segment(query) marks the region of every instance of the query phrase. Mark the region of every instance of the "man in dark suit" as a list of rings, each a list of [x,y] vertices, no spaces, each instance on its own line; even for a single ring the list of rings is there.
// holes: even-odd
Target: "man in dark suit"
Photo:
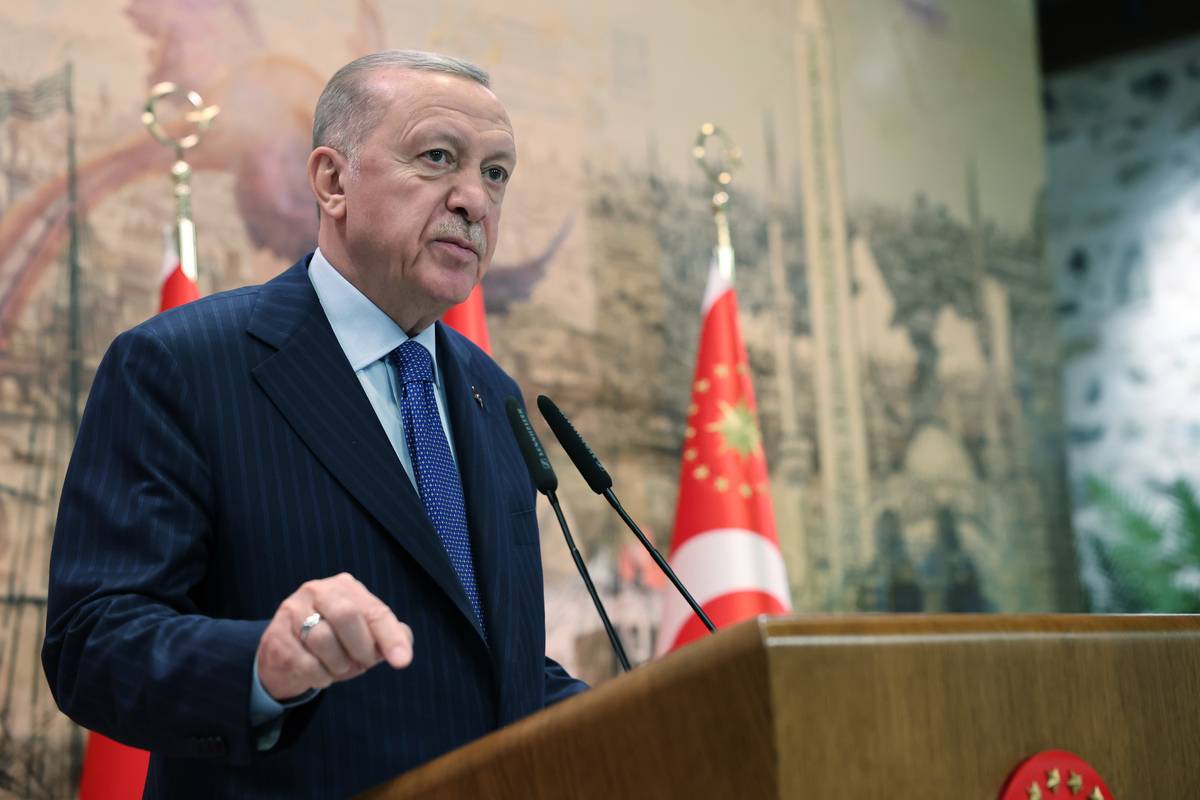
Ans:
[[[494,252],[502,198],[517,157],[511,125],[482,72],[463,61],[395,50],[353,61],[332,77],[317,106],[308,175],[320,210],[319,249],[270,282],[210,297],[159,316],[117,337],[97,372],[65,483],[53,549],[43,665],[57,702],[76,722],[153,753],[145,793],[152,797],[335,797],[357,792],[585,688],[545,656],[543,589],[533,490],[505,420],[504,400],[519,388],[485,353],[435,320],[480,281]]]

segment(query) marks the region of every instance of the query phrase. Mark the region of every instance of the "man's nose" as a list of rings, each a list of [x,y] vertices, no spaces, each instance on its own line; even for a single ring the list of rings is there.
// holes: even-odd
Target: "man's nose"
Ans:
[[[458,175],[447,199],[448,210],[464,217],[467,221],[473,223],[481,221],[487,214],[489,202],[489,198],[482,175],[466,173]]]

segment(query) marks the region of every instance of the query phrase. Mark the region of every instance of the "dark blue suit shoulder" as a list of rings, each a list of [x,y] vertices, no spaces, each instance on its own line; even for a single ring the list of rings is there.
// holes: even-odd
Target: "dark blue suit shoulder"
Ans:
[[[196,345],[210,345],[222,335],[243,335],[262,286],[255,285],[235,289],[207,296],[187,304],[164,311],[126,331],[124,335],[150,335],[172,351],[179,347],[186,347],[190,343]]]

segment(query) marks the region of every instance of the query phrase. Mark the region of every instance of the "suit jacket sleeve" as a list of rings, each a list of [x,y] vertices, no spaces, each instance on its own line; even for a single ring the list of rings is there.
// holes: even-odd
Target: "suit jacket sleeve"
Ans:
[[[545,705],[548,706],[585,691],[589,688],[587,684],[571,676],[564,668],[551,658],[545,657]]]
[[[198,419],[177,360],[152,330],[143,326],[120,336],[111,346],[97,372],[63,488],[52,550],[43,667],[58,705],[76,722],[127,744],[175,756],[217,757],[242,762],[255,757],[249,718],[249,696],[254,655],[266,622],[208,618],[200,612],[196,598],[202,596],[213,522],[210,515],[212,486]]]

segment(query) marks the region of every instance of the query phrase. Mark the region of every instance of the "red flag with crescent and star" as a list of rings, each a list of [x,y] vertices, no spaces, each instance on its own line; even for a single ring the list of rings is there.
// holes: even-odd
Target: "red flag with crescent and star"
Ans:
[[[181,263],[174,233],[169,228],[166,234],[166,246],[160,292],[160,312],[191,302],[199,298],[197,276],[188,272]]]
[[[149,752],[124,745],[95,732],[89,732],[80,781],[80,800],[135,800],[142,797],[149,758]],[[186,271],[182,265],[173,229],[168,228],[165,233],[165,246],[160,288],[160,312],[199,299],[197,276]]]
[[[674,570],[718,628],[761,614],[783,614],[791,609],[787,577],[778,541],[748,360],[740,332],[736,295],[732,285],[713,261],[705,294],[700,341],[685,432],[676,512],[669,560]],[[657,649],[662,654],[703,635],[706,630],[683,600],[672,591],[665,593]]]
[[[443,322],[468,338],[487,353],[491,355],[490,338],[488,331],[482,283],[476,285],[465,301],[449,309],[442,318]]]

